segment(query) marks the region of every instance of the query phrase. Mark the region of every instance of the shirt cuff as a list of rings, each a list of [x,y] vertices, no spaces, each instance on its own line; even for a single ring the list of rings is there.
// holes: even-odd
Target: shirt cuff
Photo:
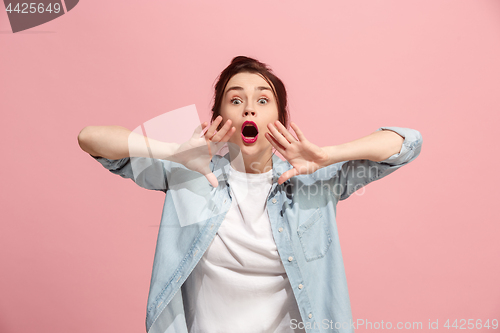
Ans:
[[[100,156],[97,156],[89,155],[98,161],[100,163],[107,169],[111,171],[117,170],[124,166],[127,162],[129,158],[130,157],[128,157],[121,159],[113,160],[105,158]]]
[[[381,127],[376,131],[385,130],[390,130],[395,132],[404,137],[404,141],[399,152],[391,156],[384,160],[379,162],[394,165],[399,165],[403,164],[408,163],[414,159],[419,155],[422,143],[422,137],[419,131],[412,129],[408,128],[394,127]]]

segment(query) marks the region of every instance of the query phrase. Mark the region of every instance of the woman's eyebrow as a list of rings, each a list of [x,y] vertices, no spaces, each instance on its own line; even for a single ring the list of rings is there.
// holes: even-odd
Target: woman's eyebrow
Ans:
[[[228,88],[226,92],[226,95],[229,91],[233,90],[237,90],[239,91],[244,90],[244,88],[239,86],[233,86],[229,88]],[[272,91],[270,87],[260,86],[259,87],[255,87],[255,90],[261,90],[259,91],[267,90]]]

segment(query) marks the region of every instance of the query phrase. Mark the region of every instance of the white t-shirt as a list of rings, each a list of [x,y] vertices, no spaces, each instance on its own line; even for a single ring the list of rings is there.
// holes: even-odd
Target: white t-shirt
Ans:
[[[239,172],[230,167],[229,172],[229,179],[232,198],[232,204],[213,241],[182,287],[187,326],[190,333],[254,333],[258,332],[279,333],[304,332],[303,330],[289,328],[292,322],[298,323],[302,321],[289,281],[278,253],[271,229],[267,211],[266,202],[272,183],[272,170],[259,174],[251,174]]]

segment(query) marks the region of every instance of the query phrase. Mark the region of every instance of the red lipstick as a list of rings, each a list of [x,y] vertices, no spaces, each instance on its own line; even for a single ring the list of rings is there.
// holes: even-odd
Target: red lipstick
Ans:
[[[245,121],[242,125],[241,130],[241,134],[242,140],[246,143],[253,143],[257,140],[258,134],[258,128],[255,122],[251,121]],[[244,128],[248,127],[247,128],[247,129]],[[251,126],[246,126],[249,125]]]

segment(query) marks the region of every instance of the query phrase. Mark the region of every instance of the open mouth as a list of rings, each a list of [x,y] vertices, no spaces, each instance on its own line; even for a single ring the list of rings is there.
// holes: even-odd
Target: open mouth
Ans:
[[[258,128],[256,124],[252,121],[245,121],[242,126],[241,130],[241,134],[242,138],[245,143],[252,143],[256,141],[258,136]]]

